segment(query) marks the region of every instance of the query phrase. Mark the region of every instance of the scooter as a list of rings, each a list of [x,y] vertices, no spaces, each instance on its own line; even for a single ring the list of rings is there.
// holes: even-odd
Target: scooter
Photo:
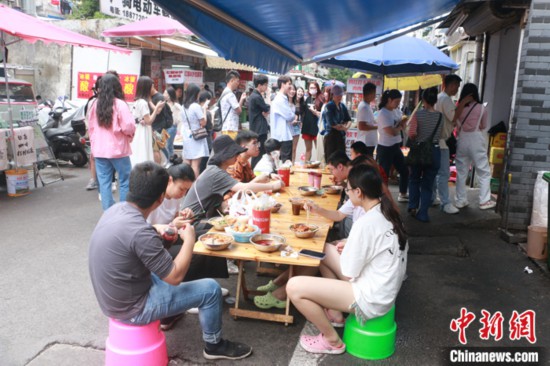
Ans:
[[[86,139],[83,137],[86,133],[86,127],[84,119],[83,107],[74,109],[76,110],[68,116],[66,114],[70,109],[65,106],[66,97],[59,97],[56,102],[48,113],[49,118],[45,124],[41,124],[42,129],[53,151],[56,158],[67,161],[78,167],[84,166],[88,161],[88,155],[86,151]]]

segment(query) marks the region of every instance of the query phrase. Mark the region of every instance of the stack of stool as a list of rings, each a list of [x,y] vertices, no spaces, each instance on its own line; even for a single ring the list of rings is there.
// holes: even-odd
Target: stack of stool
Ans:
[[[354,356],[364,359],[371,360],[376,360],[388,358],[395,352],[396,331],[397,327],[395,321],[395,305],[389,312],[380,317],[367,320],[363,326],[356,320],[355,314],[351,313],[347,318],[343,336],[343,342],[345,343],[347,352]]]
[[[160,330],[160,321],[156,321],[143,326],[125,324],[113,319],[109,319],[109,336],[106,341],[106,366],[166,366],[168,363],[168,358],[165,339],[165,335]]]

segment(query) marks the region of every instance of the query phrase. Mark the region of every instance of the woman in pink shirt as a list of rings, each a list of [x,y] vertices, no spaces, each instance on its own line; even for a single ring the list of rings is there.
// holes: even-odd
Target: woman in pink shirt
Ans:
[[[490,180],[491,176],[487,154],[487,142],[485,129],[487,129],[487,112],[480,99],[477,86],[471,83],[467,83],[463,87],[455,114],[455,118],[457,127],[457,150],[455,158],[455,162],[457,171],[456,192],[456,201],[455,206],[460,209],[469,205],[467,198],[466,185],[466,181],[470,166],[475,166],[477,176],[479,183],[479,208],[483,210],[494,208],[497,204],[491,200],[490,185]]]
[[[130,146],[135,130],[135,122],[131,112],[125,101],[120,81],[115,75],[105,74],[100,81],[98,98],[91,107],[89,113],[89,133],[92,153],[95,158],[96,169],[103,210],[106,210],[115,203],[111,189],[111,180],[114,170],[118,173],[120,188],[119,187],[120,201],[125,201],[129,186],[129,179],[131,168],[130,156],[132,152]]]

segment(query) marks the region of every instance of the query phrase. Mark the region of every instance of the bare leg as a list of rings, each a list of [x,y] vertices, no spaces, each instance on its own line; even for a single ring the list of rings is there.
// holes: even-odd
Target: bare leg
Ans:
[[[200,173],[200,166],[201,158],[196,159],[186,160],[186,161],[192,168],[195,174],[195,177],[198,177]]]
[[[311,322],[317,327],[331,345],[337,347],[342,344],[340,337],[331,324],[324,311],[324,308],[336,309],[340,311],[349,312],[349,306],[355,302],[351,285],[348,281],[301,276],[291,278],[287,284],[288,296],[297,309]]]
[[[336,245],[325,245],[325,249],[324,251],[326,255],[325,259],[321,263],[319,269],[323,278],[336,279],[344,281],[349,280],[341,273],[340,260],[340,254],[337,249]],[[335,310],[330,309],[332,308],[327,308],[328,313],[331,320],[338,323],[342,323],[344,321],[344,317],[341,311]]]
[[[153,156],[154,154],[154,162],[158,164],[161,164],[161,158],[160,151],[154,151]]]
[[[286,300],[287,296],[286,284],[288,280],[289,271],[287,270],[280,275],[275,281],[279,280],[279,277],[283,276],[286,272],[286,277],[284,281],[280,286],[280,287],[273,291],[272,294],[274,297],[280,300]],[[295,275],[300,276],[315,276],[318,270],[316,267],[312,267],[296,266],[294,270]],[[279,284],[277,281],[276,283],[278,286]]]
[[[305,155],[305,161],[311,161],[312,149],[312,140],[310,140],[304,139],[305,146],[306,150]]]
[[[96,171],[95,164],[95,160],[93,156],[93,155],[90,154],[89,164],[91,177],[94,181],[97,181]]]
[[[299,135],[295,135],[297,136],[293,136],[292,154],[292,162],[294,163],[296,160],[296,154],[297,146],[299,139]]]

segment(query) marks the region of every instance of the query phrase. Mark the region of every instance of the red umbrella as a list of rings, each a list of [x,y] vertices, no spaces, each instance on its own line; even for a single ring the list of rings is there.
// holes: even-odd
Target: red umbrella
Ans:
[[[177,21],[171,18],[160,16],[153,16],[140,21],[139,21],[103,31],[101,35],[108,37],[120,37],[143,36],[148,36],[155,37],[181,35],[185,36],[194,34],[192,32]]]

